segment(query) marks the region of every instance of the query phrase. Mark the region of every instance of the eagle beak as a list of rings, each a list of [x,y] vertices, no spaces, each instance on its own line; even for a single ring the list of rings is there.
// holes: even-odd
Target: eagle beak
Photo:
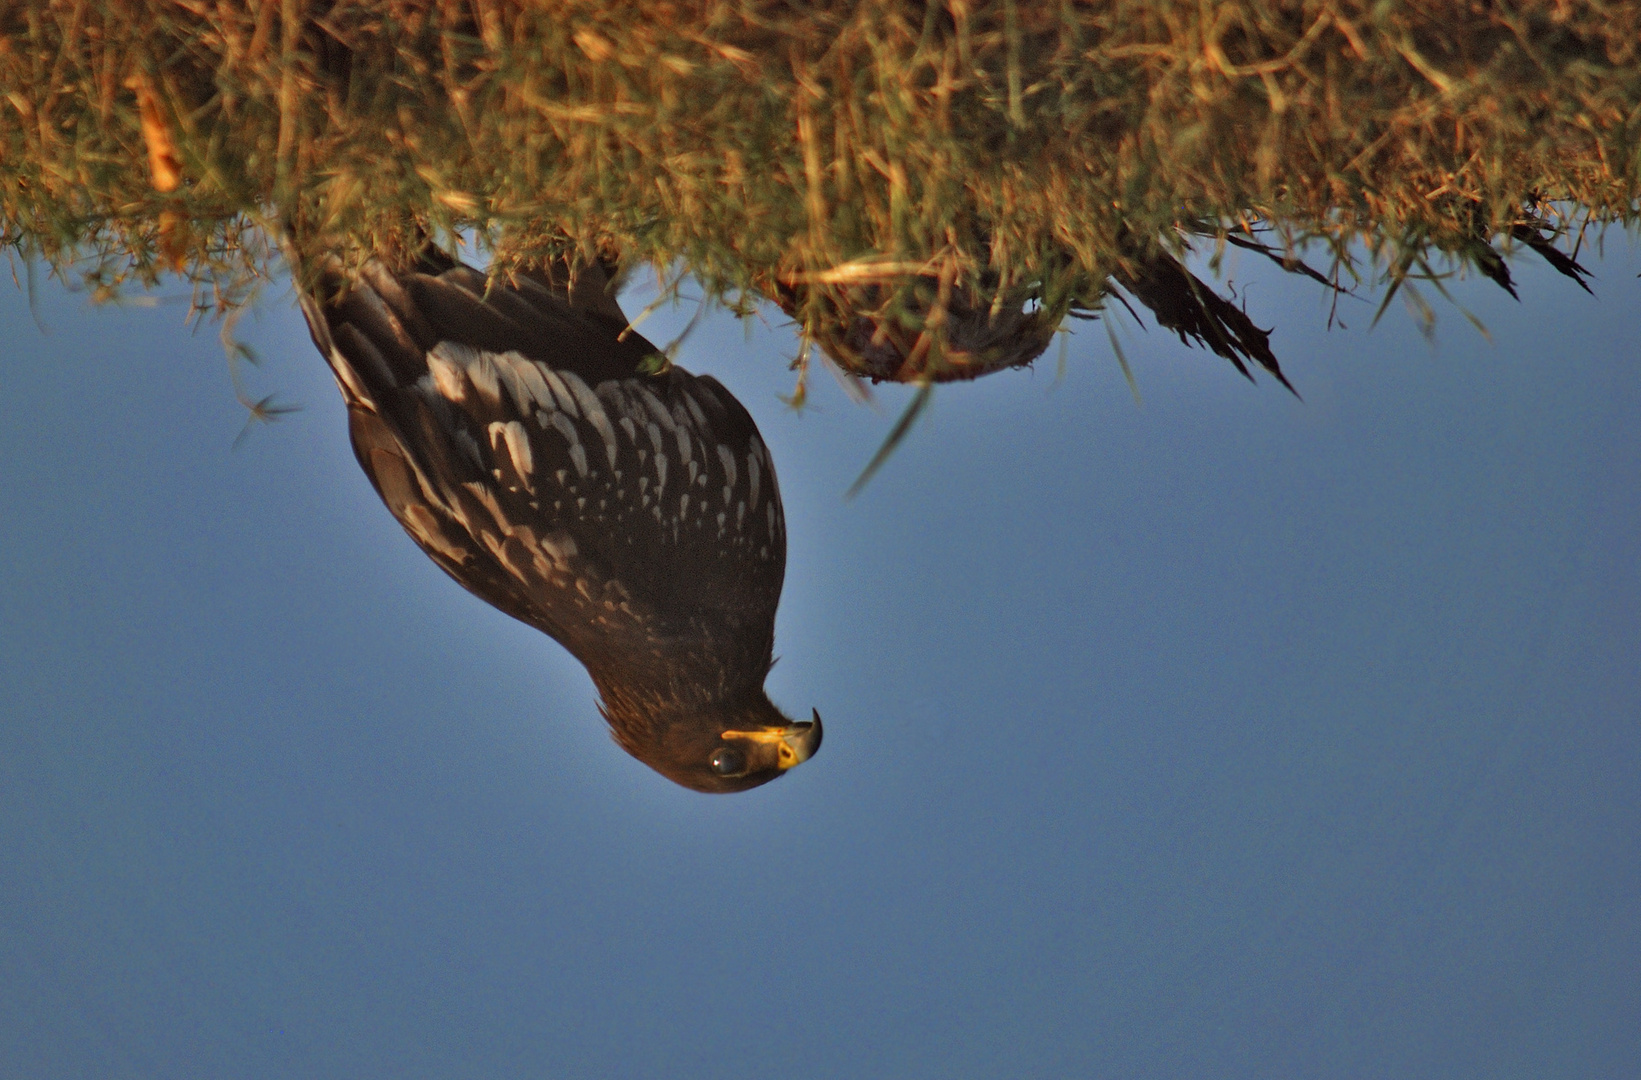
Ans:
[[[817,710],[812,710],[813,720],[784,727],[768,727],[750,731],[723,731],[721,737],[741,739],[760,744],[774,744],[776,751],[776,765],[782,772],[808,760],[820,747],[823,735],[823,726]]]
[[[790,749],[792,756],[791,765],[799,764],[807,760],[817,752],[821,744],[823,736],[823,726],[817,710],[812,708],[813,721],[795,725],[787,730],[792,734],[782,740],[781,768],[791,767],[786,762],[786,751]]]

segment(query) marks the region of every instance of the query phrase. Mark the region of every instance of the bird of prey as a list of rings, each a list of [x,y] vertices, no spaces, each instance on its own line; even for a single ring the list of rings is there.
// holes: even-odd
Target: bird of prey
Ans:
[[[599,691],[601,712],[620,746],[662,775],[697,792],[737,792],[765,783],[812,756],[822,742],[821,718],[795,723],[780,712],[762,688],[772,660],[774,621],[785,568],[785,525],[773,464],[750,415],[716,380],[657,363],[658,350],[628,327],[601,265],[559,262],[497,282],[429,247],[405,270],[373,259],[347,281],[331,272],[300,298],[307,324],[346,401],[356,458],[388,509],[427,555],[468,591],[558,641],[585,666]]]

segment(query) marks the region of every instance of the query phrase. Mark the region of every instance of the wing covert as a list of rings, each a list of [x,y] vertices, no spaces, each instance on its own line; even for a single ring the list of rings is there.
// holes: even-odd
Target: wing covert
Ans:
[[[620,341],[619,311],[600,288],[577,310],[574,293],[545,274],[484,290],[484,277],[466,267],[394,276],[374,262],[342,300],[328,305],[306,297],[302,307],[348,401],[355,454],[385,503],[419,546],[466,589],[559,640],[599,679],[602,673],[713,693],[760,685],[771,660],[774,617],[785,569],[784,518],[771,460],[749,414],[717,381],[673,368],[658,375],[641,374],[641,363],[656,350],[635,333]]]

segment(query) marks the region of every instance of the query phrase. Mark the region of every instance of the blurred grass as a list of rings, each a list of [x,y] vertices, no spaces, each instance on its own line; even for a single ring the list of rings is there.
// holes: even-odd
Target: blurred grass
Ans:
[[[1194,236],[1217,259],[1231,241],[1256,239],[1284,261],[1305,253],[1339,287],[1399,290],[1465,266],[1510,285],[1500,249],[1549,240],[1568,252],[1588,223],[1636,224],[1641,152],[1641,5],[1627,3],[1110,0],[1104,3],[565,2],[546,5],[480,0],[440,5],[384,0],[11,0],[0,4],[0,242],[101,294],[175,270],[196,282],[200,307],[230,313],[278,258],[269,228],[287,222],[303,252],[332,252],[349,261],[471,231],[502,268],[572,249],[692,273],[712,297],[742,309],[775,298],[823,344],[848,354],[839,325],[865,310],[878,337],[905,329],[899,367],[871,368],[864,356],[838,358],[863,374],[922,382],[1035,357],[1066,313],[1098,311],[1115,281],[1145,283]],[[964,313],[994,322],[1006,311],[1023,346],[965,358],[950,340]]]

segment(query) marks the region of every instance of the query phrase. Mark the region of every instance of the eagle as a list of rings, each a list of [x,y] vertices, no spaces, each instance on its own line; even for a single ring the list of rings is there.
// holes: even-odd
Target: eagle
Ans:
[[[771,702],[762,685],[773,663],[774,622],[785,570],[785,522],[772,459],[746,409],[718,381],[665,364],[655,346],[633,331],[611,292],[611,271],[599,262],[562,259],[495,281],[430,245],[400,268],[374,256],[353,274],[327,270],[299,298],[307,324],[345,399],[354,454],[384,504],[427,556],[468,591],[559,642],[586,668],[599,693],[598,707],[618,745],[663,776],[694,791],[725,794],[760,786],[814,755],[822,740],[821,717],[794,723]]]

